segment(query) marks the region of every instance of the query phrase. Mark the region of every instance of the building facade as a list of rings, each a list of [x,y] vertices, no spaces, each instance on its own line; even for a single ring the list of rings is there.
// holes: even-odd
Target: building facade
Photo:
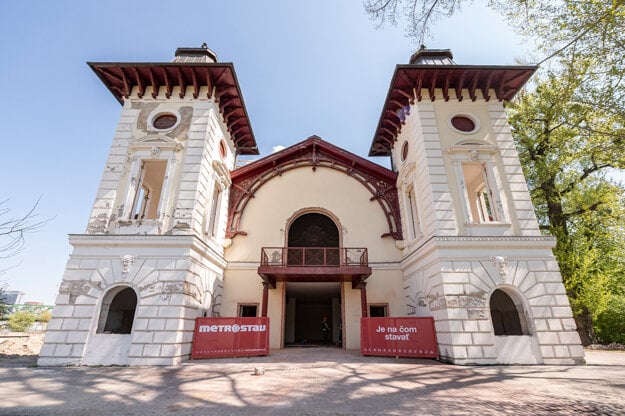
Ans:
[[[470,66],[454,64],[450,51],[421,49],[412,56],[409,64],[396,67],[369,155],[391,157],[392,169],[387,169],[314,136],[274,154],[239,167],[236,156],[259,154],[232,63],[219,63],[207,47],[178,49],[173,63],[90,63],[91,67],[122,105],[122,113],[85,234],[69,236],[73,247],[39,359],[39,365],[173,365],[189,358],[195,317],[269,316],[271,349],[324,341],[320,322],[327,317],[333,344],[349,350],[360,347],[360,318],[370,316],[433,316],[441,359],[458,364],[573,364],[583,362],[583,352],[552,248],[555,239],[541,235],[503,107],[537,69],[527,66]]]

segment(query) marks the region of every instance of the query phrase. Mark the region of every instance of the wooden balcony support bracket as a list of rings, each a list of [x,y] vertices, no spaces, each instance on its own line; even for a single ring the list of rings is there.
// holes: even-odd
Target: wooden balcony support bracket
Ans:
[[[463,99],[463,95],[462,90],[463,92],[465,78],[467,74],[467,70],[463,71],[458,82],[458,83],[455,88],[456,92],[456,98],[460,103]]]
[[[506,72],[502,70],[501,79],[499,80],[498,87],[496,93],[497,98],[500,102],[504,100],[504,94],[505,80]]]
[[[421,71],[418,76],[417,82],[416,85],[416,97],[418,102],[420,102],[422,99],[422,95],[421,93],[422,89],[422,85],[424,76],[424,72],[422,71]]]
[[[435,71],[432,76],[432,80],[430,83],[429,91],[429,95],[430,99],[432,102],[435,101],[435,92],[436,84],[437,74]]]
[[[162,69],[163,78],[165,82],[166,89],[166,93],[165,94],[168,100],[171,96],[173,87],[171,81],[170,81],[168,73],[165,67],[160,68]]]
[[[228,72],[228,68],[223,68],[219,75],[215,78],[214,83],[215,86],[220,85],[221,85],[222,82],[224,78],[229,71]]]
[[[131,91],[131,87],[126,74],[123,68],[119,67],[122,77],[124,88],[123,87],[124,94],[123,94],[126,99],[130,97]]]
[[[176,67],[180,91],[179,92],[179,98],[182,99],[185,97],[186,93],[186,85],[182,70],[180,67]]]
[[[394,89],[394,91],[405,97],[408,101],[409,102],[412,100],[414,104],[414,98],[408,93],[399,88]]]
[[[153,99],[156,99],[158,95],[159,90],[159,86],[156,82],[156,80],[152,67],[147,67],[150,80],[152,88],[152,92],[151,95]]]
[[[132,67],[136,82],[137,86],[137,95],[139,99],[143,98],[145,91],[145,86],[137,68],[138,67]]]
[[[484,100],[488,102],[490,99],[490,89],[492,81],[494,74],[494,72],[490,72],[487,79],[486,83],[483,89],[482,88],[482,93]]]
[[[199,97],[199,93],[200,87],[197,77],[196,71],[194,70],[192,70],[191,74],[192,78],[193,88],[194,88],[193,93],[193,98],[196,99]]]
[[[443,90],[443,95],[445,102],[448,102],[450,97],[449,96],[449,89],[451,74],[451,72],[447,72],[444,83]]]
[[[476,93],[477,86],[479,77],[479,72],[475,72],[474,76],[473,74],[473,79],[470,86],[469,91],[469,95],[472,102],[475,102],[477,98]]]
[[[207,67],[205,71],[207,90],[207,97],[208,99],[212,98],[213,91],[214,87],[214,83],[212,82],[212,78],[210,72],[210,71]]]

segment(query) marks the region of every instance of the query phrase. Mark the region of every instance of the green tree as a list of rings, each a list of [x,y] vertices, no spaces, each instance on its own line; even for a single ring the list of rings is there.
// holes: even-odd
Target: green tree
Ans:
[[[522,34],[529,36],[537,44],[538,64],[545,64],[532,89],[523,93],[509,106],[510,119],[541,228],[557,238],[556,254],[582,339],[585,345],[595,338],[592,322],[596,321],[599,334],[604,341],[618,327],[619,312],[611,313],[611,308],[621,305],[625,284],[625,225],[623,186],[608,179],[612,169],[625,169],[625,0],[488,0],[487,5],[507,18],[512,27]],[[422,43],[432,24],[443,17],[459,13],[462,6],[470,4],[470,0],[365,0],[366,10],[379,27],[389,24],[397,25],[405,18],[407,35]]]
[[[613,169],[625,168],[625,122],[620,116],[587,102],[584,86],[588,78],[593,77],[592,62],[578,60],[540,77],[534,90],[522,92],[508,108],[510,122],[541,228],[558,238],[555,250],[583,343],[588,344],[595,339],[592,321],[606,309],[611,293],[619,292],[625,283],[625,192],[622,186],[608,179],[607,174]]]
[[[30,312],[25,310],[23,311],[18,311],[8,317],[8,327],[13,331],[20,332],[24,332],[28,330],[36,320],[36,316]]]

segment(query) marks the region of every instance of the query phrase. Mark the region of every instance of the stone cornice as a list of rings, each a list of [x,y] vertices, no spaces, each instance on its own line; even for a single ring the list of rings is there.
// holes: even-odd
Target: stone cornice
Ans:
[[[192,235],[104,235],[79,234],[69,234],[69,240],[70,244],[75,247],[104,247],[109,248],[112,246],[120,249],[145,247],[146,248],[161,248],[165,249],[173,247],[184,248],[190,249],[214,261],[224,268],[227,264],[222,254],[196,236]]]

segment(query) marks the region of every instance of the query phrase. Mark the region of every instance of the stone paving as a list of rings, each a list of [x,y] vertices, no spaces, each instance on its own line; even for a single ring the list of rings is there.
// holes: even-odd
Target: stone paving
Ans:
[[[190,362],[174,367],[92,367],[46,368],[34,366],[35,360],[0,357],[0,415],[336,415],[492,415],[496,414],[567,415],[589,414],[625,415],[625,351],[587,351],[588,366],[453,366],[430,360],[380,357],[361,357],[358,352],[319,347],[315,348],[296,348],[273,351],[269,357],[203,360]],[[265,375],[254,375],[254,369],[264,367]]]

